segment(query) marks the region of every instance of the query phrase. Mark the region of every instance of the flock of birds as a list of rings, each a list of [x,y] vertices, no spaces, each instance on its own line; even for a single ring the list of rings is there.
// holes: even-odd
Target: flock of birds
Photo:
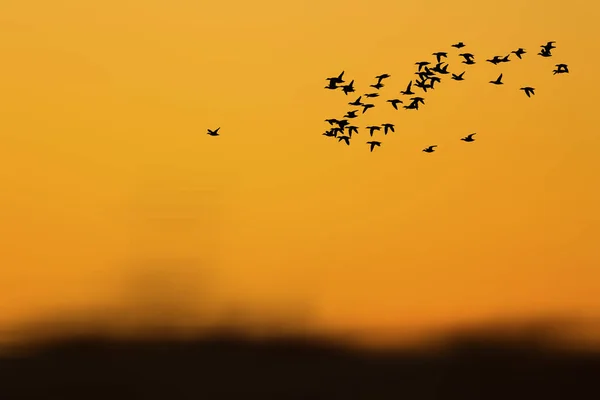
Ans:
[[[418,69],[415,73],[419,77],[414,80],[414,85],[425,93],[429,90],[433,90],[435,84],[441,82],[441,75],[451,74],[451,80],[464,81],[465,70],[459,74],[448,72],[448,64],[441,61],[448,56],[447,52],[441,51],[431,54],[436,57],[435,65],[428,61],[420,61],[415,63]],[[350,110],[341,119],[331,118],[325,120],[332,128],[322,134],[327,137],[337,138],[339,142],[344,142],[349,146],[353,133],[358,135],[358,126],[353,125],[348,121],[358,117],[359,110]],[[354,101],[347,104],[356,107],[362,107],[362,115],[376,106],[364,100],[379,97],[378,91],[385,86],[383,81],[392,75],[385,73],[375,77],[376,83],[369,86],[375,89],[374,92],[361,95]],[[412,96],[406,105],[400,98],[393,98],[385,101],[398,111],[398,104],[404,104],[403,108],[407,110],[419,110],[419,104],[424,105],[426,100],[413,92],[413,81],[411,80],[405,89],[399,92],[404,96]],[[338,76],[327,78],[328,84],[324,89],[341,91],[346,95],[355,92],[354,79],[347,84],[344,80],[344,70]],[[523,55],[527,53],[525,49],[519,48],[505,56],[495,56],[485,61],[496,65],[512,61],[510,57],[513,53],[518,59],[522,59]],[[383,134],[386,135],[390,132],[395,132],[393,123],[385,123],[380,125],[365,126],[371,137],[383,128]],[[537,54],[542,57],[552,57],[551,51],[556,48],[553,40],[541,46],[541,51]],[[463,52],[458,55],[464,59],[462,63],[468,65],[476,64],[473,53]],[[559,74],[570,73],[567,64],[556,64],[553,74]],[[535,88],[528,86],[520,88],[528,98],[535,94]],[[371,140],[365,143],[370,146],[371,153],[375,147],[380,147],[383,142],[376,140]],[[460,139],[465,142],[474,142],[476,133],[472,133]],[[502,85],[502,72],[496,79],[488,82],[494,85]],[[433,153],[438,145],[431,145],[421,150],[426,153]],[[451,46],[459,50],[466,46],[463,42],[459,42]],[[218,135],[217,131],[209,131],[208,135]]]

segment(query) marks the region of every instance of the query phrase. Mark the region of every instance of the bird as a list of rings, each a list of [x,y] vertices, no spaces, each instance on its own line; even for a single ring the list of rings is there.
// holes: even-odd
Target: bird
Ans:
[[[337,119],[326,119],[325,122],[327,122],[331,125],[336,124],[339,122]]]
[[[525,49],[521,48],[520,48],[515,51],[510,52],[513,53],[520,59],[522,59],[522,55],[527,53],[526,52]]]
[[[509,54],[505,56],[506,57],[501,58],[499,62],[501,63],[510,62],[509,56],[511,55]]]
[[[347,145],[350,145],[350,138],[351,137],[343,135],[345,136],[339,136],[338,138],[338,142],[341,142],[343,140],[345,141]]]
[[[414,91],[413,93],[411,90],[412,81],[411,80],[407,86],[406,90],[400,92],[401,94],[406,95],[414,95]]]
[[[344,119],[342,120],[338,120],[337,123],[339,127],[343,130],[345,126],[349,125],[349,121],[348,121]]]
[[[466,46],[465,45],[463,42],[459,42],[450,46],[458,49],[459,49]]]
[[[557,69],[553,71],[553,74],[569,73],[568,67],[567,64],[556,64]]]
[[[435,151],[434,148],[438,146],[437,145],[433,145],[431,146],[430,146],[422,150],[424,152],[431,153]]]
[[[342,71],[342,72],[339,76],[330,78],[325,78],[331,83],[344,83],[343,77],[344,73],[344,71]]]
[[[374,131],[378,131],[382,128],[379,126],[367,126],[367,130],[368,128],[369,130],[370,135],[372,138]]]
[[[393,107],[397,110],[398,110],[397,105],[399,103],[404,103],[401,100],[397,99],[389,99],[391,100],[387,100],[387,102],[391,103]]]
[[[325,89],[334,90],[339,88],[336,83],[335,81],[330,81],[328,85],[324,87]]]
[[[384,129],[384,135],[387,135],[389,129],[391,132],[395,132],[394,128],[394,124],[389,123],[386,123],[382,124],[382,126]]]
[[[426,61],[422,61],[420,62],[416,62],[415,65],[418,65],[418,70],[421,71],[422,67],[423,67],[430,64],[431,63]]]
[[[378,90],[385,86],[385,85],[380,82],[380,81],[376,84],[372,85],[369,86],[377,89],[378,89]]]
[[[353,80],[347,85],[342,86],[342,89],[343,91],[346,95],[351,92],[354,92],[355,90],[353,86],[354,82],[354,80]]]
[[[369,109],[374,107],[374,104],[363,104],[363,114]]]
[[[351,110],[353,111],[348,111],[344,117],[345,118],[355,118],[358,116],[355,114],[359,111],[355,110]]]
[[[436,59],[439,64],[440,62],[442,57],[447,57],[447,53],[445,52],[435,52],[437,53],[432,53],[432,55],[436,56]]]
[[[543,57],[551,57],[552,55],[550,50],[543,49],[537,54]]]
[[[322,134],[325,136],[329,137],[333,137],[337,136],[337,132],[336,132],[332,129],[333,130],[329,130]]]
[[[473,59],[467,59],[461,62],[465,64],[468,65],[472,65],[476,63]]]
[[[500,85],[504,83],[501,81],[503,74],[501,73],[498,78],[494,81],[490,81],[489,83],[497,85]]]
[[[350,126],[346,127],[348,128],[348,133],[350,137],[351,137],[353,133],[359,134],[358,133],[358,128],[359,127],[350,125]]]
[[[495,56],[491,59],[486,60],[486,61],[491,63],[495,65],[496,65],[501,62],[501,60],[499,56]]]
[[[529,87],[523,87],[518,90],[523,90],[527,96],[528,97],[532,96],[530,95],[535,95],[535,91],[534,93],[535,88]]]
[[[218,130],[219,132],[220,128],[219,126],[216,130],[207,129],[207,134],[211,136],[219,136]]]
[[[459,139],[466,142],[472,142],[476,140],[472,137],[477,133],[472,133],[463,138]]]
[[[413,102],[408,105],[403,106],[403,108],[408,109],[413,109],[418,110],[418,104],[415,102]]]
[[[459,81],[464,80],[463,76],[465,72],[464,70],[462,73],[457,75],[457,74],[452,73],[452,79],[455,80]]]
[[[380,95],[377,93],[369,93],[364,95],[366,96],[364,97],[371,98],[377,97]]]
[[[354,102],[350,102],[347,104],[354,106],[361,106],[362,104],[360,100],[361,100],[362,96],[359,96]]]
[[[365,142],[370,145],[370,152],[372,152],[375,146],[380,146],[381,144],[381,142],[377,141],[368,141],[370,142]]]
[[[540,46],[544,51],[549,52],[553,49],[557,47],[554,46],[555,41],[550,41],[546,43],[548,44],[542,45]]]
[[[418,97],[415,97],[411,98],[412,101],[416,103],[420,103],[424,105],[424,98],[420,97],[416,96]]]
[[[375,77],[378,81],[379,82],[380,82],[384,79],[388,78],[392,75],[390,75],[386,73],[379,75]]]
[[[474,59],[474,55],[471,53],[462,53],[458,55],[464,58],[464,60],[465,61],[461,62],[469,65],[471,65],[475,63]]]

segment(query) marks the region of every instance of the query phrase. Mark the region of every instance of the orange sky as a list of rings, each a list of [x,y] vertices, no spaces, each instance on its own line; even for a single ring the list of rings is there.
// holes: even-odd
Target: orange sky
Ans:
[[[277,311],[289,308],[308,310],[312,323],[322,328],[419,327],[456,324],[504,316],[534,316],[558,313],[600,315],[600,199],[599,114],[596,107],[600,53],[599,5],[586,1],[504,1],[501,6],[474,0],[421,2],[277,1],[105,0],[101,2],[22,0],[3,0],[0,6],[0,291],[0,328],[57,314],[170,300],[179,306],[218,313],[229,307]],[[323,119],[342,116],[356,96],[323,90],[325,78],[346,70],[345,78],[356,80],[357,95],[364,93],[376,74],[391,73],[381,98],[396,97],[414,75],[415,62],[447,49],[452,73],[467,70],[464,83],[444,80],[419,111],[395,111],[384,102],[357,121],[359,126],[395,122],[396,133],[380,137],[384,145],[369,154],[365,131],[348,147],[320,135],[328,127]],[[524,59],[495,66],[483,60],[520,47],[528,49]],[[479,63],[466,68],[449,45],[462,40]],[[552,39],[558,43],[551,59],[536,56],[540,45]],[[572,74],[552,76],[553,65],[567,62]],[[529,99],[517,88],[534,85],[537,94]],[[477,131],[476,143],[462,143],[458,138]],[[486,83],[504,72],[502,88]],[[207,137],[206,129],[220,127],[222,137]],[[433,155],[419,151],[432,143],[440,147]],[[146,261],[169,260],[149,270]]]

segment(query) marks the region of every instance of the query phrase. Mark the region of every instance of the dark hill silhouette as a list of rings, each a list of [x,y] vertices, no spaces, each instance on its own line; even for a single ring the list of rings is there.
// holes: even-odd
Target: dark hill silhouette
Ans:
[[[509,340],[488,334],[456,336],[430,350],[374,350],[356,349],[329,341],[303,338],[243,339],[231,333],[191,340],[160,339],[128,340],[107,339],[93,336],[68,338],[54,341],[20,354],[0,358],[0,398],[14,400],[45,399],[77,400],[162,399],[330,399],[367,399],[371,400],[398,399],[424,400],[429,399],[562,399],[600,398],[597,373],[600,369],[600,352],[551,348],[535,335],[514,336]]]

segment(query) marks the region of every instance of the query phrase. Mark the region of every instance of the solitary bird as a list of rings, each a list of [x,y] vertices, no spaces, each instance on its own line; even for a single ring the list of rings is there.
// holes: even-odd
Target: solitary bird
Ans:
[[[363,114],[369,109],[374,107],[374,104],[363,104]]]
[[[553,74],[569,73],[568,67],[567,64],[556,64],[557,69],[553,71]]]
[[[504,83],[501,81],[503,74],[501,73],[498,78],[494,81],[490,81],[489,83],[497,85],[500,85]]]
[[[338,142],[342,141],[343,140],[345,141],[347,145],[350,145],[350,138],[351,137],[343,135],[345,136],[339,136],[338,138]]]
[[[371,98],[377,97],[380,95],[377,93],[369,93],[364,95],[366,96],[364,97]]]
[[[355,118],[358,116],[355,114],[359,111],[355,110],[351,110],[353,111],[348,111],[344,117],[345,118]]]
[[[460,81],[464,80],[463,76],[465,72],[464,70],[462,73],[457,75],[453,73],[452,74],[452,79],[455,80]]]
[[[414,91],[413,93],[411,90],[412,81],[411,80],[407,86],[406,90],[400,92],[401,94],[406,95],[414,95]]]
[[[447,57],[447,53],[445,52],[435,52],[437,53],[432,53],[432,55],[436,56],[436,59],[439,64],[441,62],[441,58],[446,57]]]
[[[465,45],[463,42],[459,42],[450,46],[458,49],[459,49],[466,46]]]
[[[341,83],[339,84],[344,83],[343,77],[344,73],[344,71],[342,71],[342,73],[338,76],[337,77],[325,78],[330,82],[330,86],[333,82],[333,84]]]
[[[473,136],[477,133],[473,133],[468,135],[467,136],[460,139],[461,140],[467,142],[472,142],[476,140],[472,138],[474,137]]]
[[[434,148],[438,146],[437,145],[434,145],[430,146],[422,150],[422,151],[427,153],[431,153],[435,151]]]
[[[370,145],[370,151],[372,152],[375,146],[380,146],[381,144],[381,142],[377,141],[368,141],[370,142],[365,142]]]
[[[526,52],[523,48],[522,48],[520,48],[515,51],[510,52],[514,54],[520,59],[522,59],[522,55],[527,53]]]
[[[351,92],[354,92],[355,90],[353,86],[354,82],[354,80],[352,80],[348,85],[344,85],[342,88],[343,91],[346,95]]]
[[[527,96],[528,97],[532,96],[530,95],[535,95],[534,90],[536,89],[532,87],[523,87],[518,90],[523,90]]]
[[[367,130],[368,128],[369,130],[370,135],[372,138],[374,131],[378,131],[382,128],[379,126],[367,126]]]
[[[219,136],[218,130],[219,132],[220,127],[215,130],[214,131],[210,129],[206,129],[208,130],[207,134],[211,136]]]
[[[397,104],[400,103],[404,103],[401,100],[397,99],[389,99],[391,100],[387,100],[387,102],[391,103],[393,107],[397,110],[398,110]]]
[[[359,96],[354,102],[350,102],[347,104],[354,106],[361,106],[362,104],[360,100],[361,100],[362,96]]]
[[[382,124],[382,126],[384,129],[384,135],[387,135],[389,129],[391,132],[395,132],[394,128],[394,124],[389,123],[386,123]]]

